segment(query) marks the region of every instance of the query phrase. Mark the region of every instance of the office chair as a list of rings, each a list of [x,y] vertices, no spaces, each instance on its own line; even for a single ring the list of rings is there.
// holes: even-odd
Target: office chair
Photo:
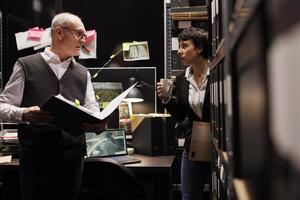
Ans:
[[[85,200],[135,200],[139,200],[145,198],[145,192],[143,188],[140,183],[132,172],[127,168],[121,164],[114,160],[107,158],[90,158],[84,161],[84,167],[82,185],[80,195],[80,199]]]

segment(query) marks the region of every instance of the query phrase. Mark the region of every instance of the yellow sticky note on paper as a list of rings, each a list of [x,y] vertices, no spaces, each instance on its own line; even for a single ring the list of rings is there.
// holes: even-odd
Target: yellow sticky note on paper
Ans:
[[[103,102],[103,107],[104,109],[107,105],[108,107],[109,102]]]
[[[126,42],[122,44],[123,48],[123,51],[129,51],[129,47],[131,43],[127,42]]]
[[[80,101],[77,99],[75,99],[74,104],[75,107],[79,107],[80,105]]]

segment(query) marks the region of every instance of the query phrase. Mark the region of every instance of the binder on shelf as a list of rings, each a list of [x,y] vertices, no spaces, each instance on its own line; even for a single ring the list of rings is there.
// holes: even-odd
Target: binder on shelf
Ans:
[[[101,123],[101,121],[107,118],[119,105],[129,92],[135,85],[135,84],[129,88],[114,99],[106,106],[104,110],[96,114],[92,113],[90,110],[71,101],[65,98],[61,95],[52,96],[42,107],[42,110],[48,111],[50,113],[55,117],[54,123],[59,126],[64,130],[75,136],[77,136],[82,133],[81,129],[82,123]]]

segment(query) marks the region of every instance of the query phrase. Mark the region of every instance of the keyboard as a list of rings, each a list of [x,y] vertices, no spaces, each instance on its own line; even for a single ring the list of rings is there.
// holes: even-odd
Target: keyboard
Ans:
[[[116,156],[108,157],[120,163],[125,164],[134,163],[138,163],[142,161],[140,160],[128,155],[124,155],[120,156]]]

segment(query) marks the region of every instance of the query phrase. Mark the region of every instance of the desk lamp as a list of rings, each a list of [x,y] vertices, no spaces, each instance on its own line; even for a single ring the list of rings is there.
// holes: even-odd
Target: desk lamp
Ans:
[[[131,77],[129,80],[129,87],[136,83],[137,82],[136,86],[132,89],[123,101],[128,102],[136,103],[137,102],[143,102],[144,100],[141,93],[139,89],[140,88],[144,86],[149,87],[151,89],[155,90],[155,86],[152,85],[143,81],[136,81],[138,80],[134,77]]]
[[[132,89],[131,90],[123,101],[128,102],[136,103],[139,102],[143,102],[144,100],[140,91],[138,88],[139,87],[135,87]],[[129,80],[129,87],[136,83],[137,81],[135,77],[131,77]]]
[[[142,94],[139,89],[140,88],[144,86],[148,87],[154,90],[155,90],[155,87],[152,85],[143,81],[138,81],[135,77],[131,77],[129,80],[129,87],[136,83],[137,83],[136,86],[132,89],[131,90],[126,97],[122,100],[128,104],[129,112],[129,114],[132,115],[133,113],[132,107],[132,103],[134,103],[143,102],[144,100]]]

